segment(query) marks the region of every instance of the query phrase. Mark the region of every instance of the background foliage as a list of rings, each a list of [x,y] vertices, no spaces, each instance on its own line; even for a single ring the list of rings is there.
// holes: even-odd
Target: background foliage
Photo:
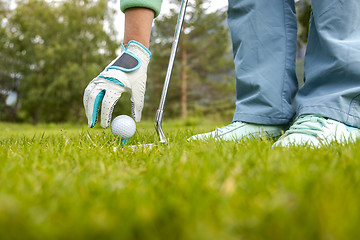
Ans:
[[[82,104],[82,95],[87,83],[101,71],[107,63],[113,59],[120,44],[116,39],[113,16],[107,0],[65,0],[57,1],[31,0],[17,1],[15,6],[10,7],[10,1],[0,0],[0,121],[21,121],[35,124],[39,122],[85,122]],[[221,9],[211,13],[207,8],[206,0],[195,0],[190,2],[179,48],[166,105],[167,117],[216,116],[231,119],[233,112],[235,96],[235,86],[231,46],[226,21],[226,9]],[[146,103],[143,114],[145,119],[152,119],[160,97],[168,61],[180,0],[171,0],[173,7],[168,14],[161,15],[155,22],[152,34],[151,49],[153,56],[149,69],[149,77],[146,98]],[[303,50],[305,46],[310,12],[310,1],[297,1],[299,28],[299,49]],[[115,114],[130,114],[129,95],[124,95],[115,108]],[[17,100],[10,106],[5,103],[10,94],[17,95]]]
[[[7,82],[11,89],[7,88],[18,93],[18,100],[16,116],[17,119],[36,123],[40,121],[49,122],[77,121],[83,117],[82,100],[83,90],[88,82],[102,70],[102,65],[114,57],[118,43],[111,37],[111,33],[105,32],[103,25],[106,19],[111,23],[111,15],[108,10],[106,0],[92,1],[71,0],[58,2],[51,2],[35,0],[18,1],[16,8],[8,13],[6,27],[7,41],[1,46],[6,49],[5,55],[9,57],[4,66],[2,82]],[[4,78],[12,75],[10,79]]]
[[[229,109],[233,110],[233,103],[235,99],[235,94],[228,93],[235,93],[234,68],[232,57],[229,35],[226,24],[226,12],[222,9],[208,14],[208,8],[205,1],[201,0],[197,0],[189,2],[180,42],[172,76],[172,81],[168,96],[169,103],[166,114],[186,118],[187,114],[186,110],[190,110],[190,115],[199,114],[206,114],[206,111],[217,112],[216,105],[222,105],[221,112],[224,113]],[[174,31],[174,27],[177,21],[177,17],[180,1],[172,1],[176,4],[176,8],[170,10],[170,14],[160,19],[155,22],[155,28],[152,34],[151,48],[154,54],[153,59],[150,66],[149,77],[152,93],[149,97],[150,106],[157,107],[161,93],[163,81],[165,77]],[[155,109],[147,108],[154,112]]]

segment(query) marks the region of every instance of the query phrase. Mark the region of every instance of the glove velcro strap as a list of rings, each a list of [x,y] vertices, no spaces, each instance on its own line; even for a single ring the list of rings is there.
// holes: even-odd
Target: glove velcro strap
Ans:
[[[124,72],[131,72],[135,71],[140,68],[141,64],[141,60],[136,56],[132,53],[127,51],[128,52],[125,52],[115,61],[113,65],[107,68],[107,71],[111,69],[115,69],[120,70]]]

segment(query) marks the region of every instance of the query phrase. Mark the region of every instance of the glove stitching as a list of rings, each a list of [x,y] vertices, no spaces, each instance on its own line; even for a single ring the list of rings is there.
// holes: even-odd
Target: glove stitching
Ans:
[[[109,126],[111,121],[111,116],[113,112],[113,110],[119,99],[115,100],[115,101],[110,109],[109,115],[108,119],[107,126]]]

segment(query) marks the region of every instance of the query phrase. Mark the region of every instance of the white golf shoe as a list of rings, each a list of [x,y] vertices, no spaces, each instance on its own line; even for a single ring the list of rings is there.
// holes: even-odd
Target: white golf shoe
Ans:
[[[208,140],[213,139],[217,141],[238,141],[244,139],[272,138],[280,137],[285,128],[284,126],[266,125],[255,124],[242,122],[238,121],[228,125],[224,127],[219,128],[211,132],[195,135],[189,138],[188,137],[188,141],[197,140]]]
[[[322,116],[316,115],[303,115],[298,118],[295,121],[292,125],[278,141],[273,144],[273,147],[307,146],[316,148],[321,146],[328,145],[333,142],[343,143],[343,144],[354,141],[358,138],[360,138],[360,129],[348,126],[340,122]]]

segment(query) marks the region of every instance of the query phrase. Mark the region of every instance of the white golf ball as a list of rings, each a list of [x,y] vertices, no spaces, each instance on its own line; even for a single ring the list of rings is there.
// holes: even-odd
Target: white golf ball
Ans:
[[[127,139],[131,138],[134,134],[136,130],[136,125],[133,119],[130,117],[126,115],[120,115],[113,119],[113,120],[111,124],[111,130],[114,136],[120,137],[122,139]]]

